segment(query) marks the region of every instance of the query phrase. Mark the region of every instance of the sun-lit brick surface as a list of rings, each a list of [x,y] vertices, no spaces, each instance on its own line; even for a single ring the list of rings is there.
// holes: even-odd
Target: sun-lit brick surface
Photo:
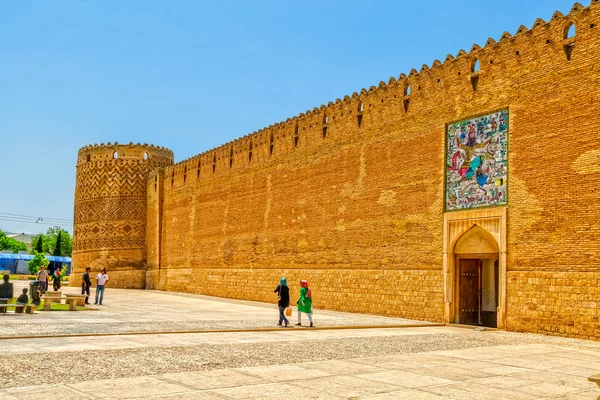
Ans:
[[[524,28],[446,59],[355,93],[169,167],[151,170],[146,181],[147,199],[145,241],[146,287],[272,302],[272,291],[281,275],[287,276],[295,293],[298,279],[310,280],[317,307],[439,321],[444,319],[443,237],[445,148],[445,128],[448,123],[503,109],[509,109],[507,234],[506,329],[598,338],[600,251],[600,68],[600,3],[594,0],[587,9],[576,4],[569,15],[555,14],[549,22],[537,20],[530,29]],[[476,59],[482,64],[473,90],[471,67]],[[576,24],[575,39],[564,39],[571,22]],[[76,271],[82,270],[81,258],[73,257]]]

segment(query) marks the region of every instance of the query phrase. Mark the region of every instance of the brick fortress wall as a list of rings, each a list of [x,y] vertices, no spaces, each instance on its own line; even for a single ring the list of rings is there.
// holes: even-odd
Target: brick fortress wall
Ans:
[[[172,164],[174,156],[170,150],[150,145],[131,144],[127,145],[109,143],[84,147],[79,150],[77,165],[74,216],[73,270],[70,285],[80,286],[82,272],[90,265],[95,275],[103,267],[107,268],[111,282],[110,287],[137,288],[145,288],[146,250],[146,213],[147,209],[146,182],[149,171],[155,168]]]
[[[598,328],[600,217],[599,104],[600,4],[594,1],[587,9],[577,4],[567,17],[556,12],[548,23],[538,18],[530,30],[522,26],[515,35],[505,33],[498,42],[490,38],[485,44],[428,66],[306,112],[165,169],[159,272],[151,278],[160,289],[273,302],[272,291],[281,275],[287,275],[295,292],[299,278],[309,279],[315,292],[315,307],[443,321],[443,282],[442,265],[445,125],[451,122],[508,107],[510,120],[508,193],[507,329],[600,338]],[[576,39],[565,39],[571,23],[576,24]],[[471,72],[476,59],[480,61],[480,72]]]
[[[313,289],[316,308],[373,313],[436,321],[444,320],[443,233],[446,124],[503,109],[509,109],[507,280],[506,329],[599,339],[600,261],[600,113],[600,69],[596,68],[600,51],[600,1],[595,0],[586,8],[576,3],[568,16],[556,12],[548,22],[537,19],[530,30],[522,25],[514,35],[505,32],[499,40],[490,39],[484,44],[424,67],[309,111],[172,166],[153,170],[147,182],[147,287],[261,301],[274,301],[273,290],[280,276],[286,275],[296,293],[299,279],[308,279]],[[576,24],[576,38],[566,38],[570,25]],[[480,61],[481,71],[472,70],[476,61]]]

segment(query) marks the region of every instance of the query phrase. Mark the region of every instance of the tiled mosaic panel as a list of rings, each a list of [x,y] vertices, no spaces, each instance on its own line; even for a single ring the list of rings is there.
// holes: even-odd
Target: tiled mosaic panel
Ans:
[[[507,204],[507,161],[508,109],[494,113],[450,124],[447,128],[446,179],[446,210],[456,210]]]

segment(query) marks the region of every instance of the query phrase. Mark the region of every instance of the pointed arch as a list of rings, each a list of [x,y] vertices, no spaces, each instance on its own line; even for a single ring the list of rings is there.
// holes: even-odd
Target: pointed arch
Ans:
[[[499,253],[499,246],[495,238],[486,230],[477,224],[473,224],[470,228],[457,237],[453,244],[453,254],[482,254]]]

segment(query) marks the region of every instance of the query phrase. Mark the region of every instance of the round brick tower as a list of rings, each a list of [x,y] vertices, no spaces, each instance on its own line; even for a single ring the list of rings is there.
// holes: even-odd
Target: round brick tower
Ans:
[[[109,144],[92,145],[81,148],[78,153],[74,208],[74,220],[71,286],[80,286],[82,274],[88,266],[92,268],[93,277],[102,267],[106,268],[110,278],[110,286],[124,288],[145,288],[146,252],[146,181],[149,173],[152,169],[173,164],[173,152],[168,149],[151,145],[107,143]]]

